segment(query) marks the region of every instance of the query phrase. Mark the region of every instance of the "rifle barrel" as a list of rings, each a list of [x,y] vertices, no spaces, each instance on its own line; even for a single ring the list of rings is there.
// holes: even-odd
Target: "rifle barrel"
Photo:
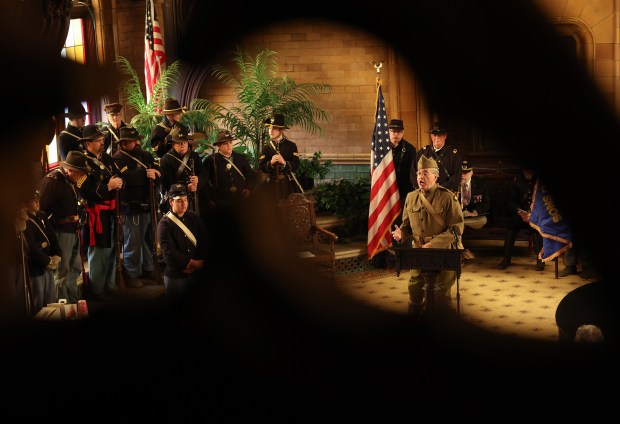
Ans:
[[[154,274],[157,286],[162,284],[162,279],[161,270],[159,264],[158,244],[157,237],[157,206],[155,195],[155,181],[149,178],[150,199],[151,225],[152,253],[154,268]]]

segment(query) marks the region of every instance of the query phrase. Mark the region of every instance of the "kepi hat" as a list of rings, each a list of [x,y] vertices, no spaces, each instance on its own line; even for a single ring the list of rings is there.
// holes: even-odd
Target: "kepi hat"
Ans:
[[[433,127],[430,131],[431,134],[447,134],[448,132],[448,130],[439,122],[434,122]]]
[[[285,125],[285,117],[283,114],[275,113],[269,117],[264,120],[265,127],[266,126],[271,126],[277,128],[281,128],[288,129],[289,127]]]
[[[389,121],[388,129],[391,129],[404,130],[403,120],[393,119]]]
[[[120,112],[123,107],[124,106],[119,103],[109,103],[111,104],[106,104],[104,107],[104,111],[108,114],[116,114],[120,113]]]
[[[221,143],[234,140],[234,138],[230,132],[231,131],[225,130],[220,130],[217,134],[216,140],[213,144],[218,145]]]
[[[74,151],[69,152],[66,157],[65,161],[60,162],[59,166],[65,167],[88,174],[89,170],[87,163],[86,155],[79,151]]]
[[[175,98],[166,98],[163,113],[166,114],[171,114],[182,113],[186,112],[187,108],[185,107],[181,107],[179,101]]]
[[[438,170],[438,165],[436,161],[432,158],[429,158],[422,154],[418,162],[417,167],[418,169],[437,168]]]
[[[89,114],[85,109],[81,102],[76,102],[72,104],[71,104],[67,107],[67,111],[64,116],[70,118],[68,119],[73,119],[77,117],[80,117],[85,116]]]
[[[139,133],[135,127],[131,126],[127,126],[125,127],[121,127],[120,130],[120,136],[119,141],[140,141],[141,137]]]
[[[467,160],[463,160],[461,170],[462,168],[462,172],[469,172],[473,170],[473,165],[470,164]]]
[[[107,131],[102,130],[95,124],[90,124],[85,126],[82,130],[82,138],[78,141],[83,142],[92,141],[102,137],[106,137]]]
[[[183,184],[177,184],[179,183],[175,184],[172,184],[169,190],[168,191],[168,199],[178,199],[182,196],[184,195],[188,195],[188,193],[187,186]]]

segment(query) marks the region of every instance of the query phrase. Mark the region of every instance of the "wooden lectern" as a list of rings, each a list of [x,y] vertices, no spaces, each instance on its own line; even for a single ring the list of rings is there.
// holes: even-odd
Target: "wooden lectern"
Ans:
[[[395,253],[395,263],[396,275],[399,276],[402,269],[419,269],[425,281],[424,289],[426,296],[426,312],[432,311],[434,304],[434,288],[436,278],[440,271],[445,270],[456,271],[457,293],[456,291],[457,305],[457,311],[460,315],[460,304],[459,281],[461,273],[462,263],[462,255],[464,249],[415,248],[408,246],[401,246],[397,245],[392,247]]]

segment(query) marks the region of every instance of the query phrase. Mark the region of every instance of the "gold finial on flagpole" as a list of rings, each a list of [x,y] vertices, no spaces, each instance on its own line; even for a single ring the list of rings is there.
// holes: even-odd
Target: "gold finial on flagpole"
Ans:
[[[381,67],[383,66],[383,62],[375,62],[371,61],[370,63],[373,65],[376,70],[377,74],[376,79],[376,84],[379,85],[381,80],[380,74],[381,72]]]
[[[372,62],[372,61],[369,63],[373,64],[374,68],[376,69],[377,75],[378,76],[379,76],[381,72],[381,68],[383,64],[383,62]]]

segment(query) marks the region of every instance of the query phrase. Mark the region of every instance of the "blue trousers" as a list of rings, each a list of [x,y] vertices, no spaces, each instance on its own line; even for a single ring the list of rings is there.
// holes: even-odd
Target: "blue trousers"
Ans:
[[[116,288],[116,272],[117,250],[115,246],[110,248],[104,247],[88,246],[88,253],[89,275],[89,289],[92,294],[98,295],[103,294],[105,289],[110,290]]]
[[[30,280],[34,309],[34,313],[36,313],[49,303],[53,303],[57,301],[53,272],[47,268],[41,276],[31,277]]]
[[[148,233],[151,231],[151,221],[149,213],[134,215],[125,215],[123,225],[124,238],[123,249],[123,258],[125,270],[129,278],[138,278],[143,272],[154,272],[154,265],[152,253],[151,238]]]
[[[78,233],[56,232],[61,252],[61,260],[54,274],[58,292],[58,298],[66,298],[68,303],[77,303],[79,298],[77,280],[82,271],[82,260],[80,254],[80,246]]]

